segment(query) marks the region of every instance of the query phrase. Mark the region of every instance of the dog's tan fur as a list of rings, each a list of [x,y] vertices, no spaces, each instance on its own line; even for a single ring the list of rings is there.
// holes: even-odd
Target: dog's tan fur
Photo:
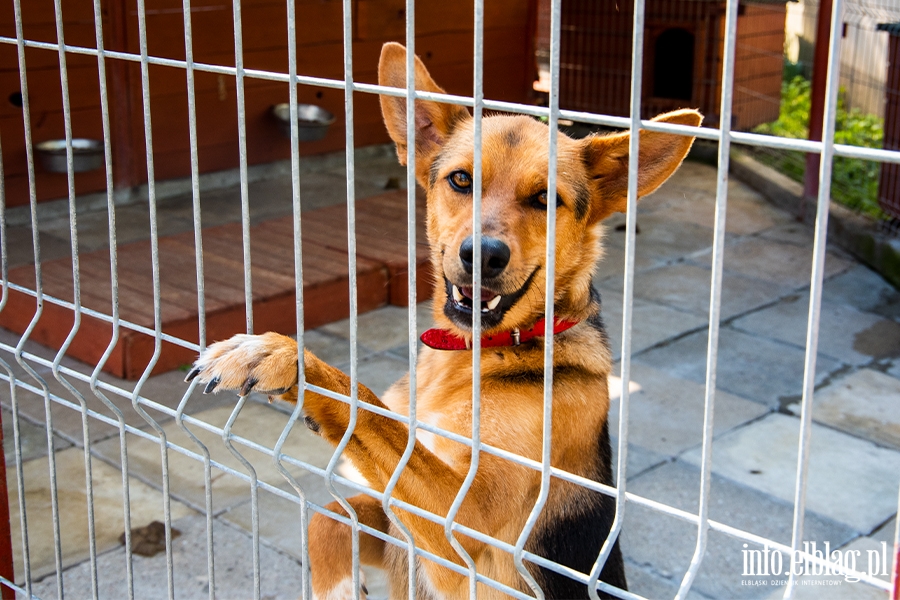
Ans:
[[[606,426],[611,358],[599,318],[599,303],[589,287],[593,269],[601,254],[600,220],[625,207],[628,157],[628,133],[574,140],[558,134],[558,192],[555,297],[556,316],[580,323],[555,337],[552,466],[611,484]],[[546,213],[534,201],[547,186],[548,128],[528,117],[492,116],[483,119],[483,234],[504,240],[512,255],[502,274],[482,284],[502,296],[518,291],[531,276],[527,292],[503,314],[500,322],[483,333],[530,327],[544,312]],[[434,318],[438,327],[471,338],[469,329],[446,315],[447,281],[461,286],[472,280],[460,262],[459,247],[472,230],[471,198],[449,186],[447,177],[458,170],[473,172],[473,122],[467,111],[460,106],[416,101],[416,176],[428,199],[428,233],[435,277]],[[542,445],[543,377],[543,337],[518,347],[483,348],[481,366],[481,436],[484,443],[539,461]],[[268,333],[257,336],[239,336],[214,344],[198,359],[194,373],[220,390],[259,390],[294,403],[297,399],[297,344],[290,337]],[[541,474],[482,451],[476,477],[456,519],[462,524],[514,545],[538,496]],[[417,368],[418,419],[466,437],[471,434],[472,356],[470,352],[422,349]],[[420,431],[414,452],[394,491],[394,497],[442,516],[447,514],[469,468],[472,449],[448,439]],[[359,409],[357,424],[345,453],[374,489],[384,490],[407,444],[408,430],[405,424]],[[319,598],[337,598],[350,592],[350,530],[346,526],[316,514],[309,524],[310,555],[314,594]],[[688,136],[641,132],[639,195],[651,193],[677,168],[694,141]],[[554,479],[535,531],[549,536],[581,514],[582,506],[599,501],[583,488]],[[464,535],[456,535],[482,574],[519,590],[528,590],[510,555]],[[347,429],[350,413],[348,405],[307,391],[303,405],[311,425],[328,441],[337,445]],[[389,570],[392,597],[406,597],[406,552],[395,546],[362,534],[361,561]],[[419,597],[467,598],[467,578],[427,560],[419,560]],[[418,547],[461,565],[462,560],[446,539],[443,526],[398,509],[399,518],[413,534]],[[350,394],[349,377],[305,351],[305,380],[341,394]],[[405,98],[381,96],[386,125],[403,163],[407,153]],[[382,52],[378,75],[381,85],[405,87],[405,48],[387,43]],[[403,414],[408,414],[409,381],[405,376],[380,398],[360,384],[359,400]],[[349,499],[363,523],[401,538],[375,499],[360,495]],[[659,121],[697,126],[702,119],[696,111],[683,110],[657,117]],[[423,91],[443,92],[416,57],[416,88]],[[479,595],[488,599],[503,594],[479,583]],[[602,430],[606,448],[596,451]],[[329,509],[344,512],[335,502]]]

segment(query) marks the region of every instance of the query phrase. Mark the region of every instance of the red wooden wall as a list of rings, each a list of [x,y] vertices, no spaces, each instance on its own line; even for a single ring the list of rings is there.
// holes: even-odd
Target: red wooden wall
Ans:
[[[491,99],[524,101],[534,76],[529,3],[518,0],[491,0],[485,8],[485,96]],[[473,8],[471,0],[456,2],[421,2],[416,9],[416,49],[437,81],[451,93],[470,94],[472,82]],[[181,68],[153,66],[149,67],[155,176],[160,180],[190,175],[186,75]],[[139,63],[108,59],[107,66],[113,127],[114,175],[118,187],[129,187],[147,181]],[[196,88],[200,169],[205,172],[234,168],[239,164],[235,77],[196,72]],[[338,0],[296,0],[298,73],[337,79],[343,79],[342,2]],[[8,206],[16,206],[28,201],[22,110],[8,99],[20,90],[16,45],[0,44],[0,129]],[[242,9],[244,68],[286,72],[288,59],[285,0],[243,0]],[[374,83],[380,47],[387,40],[405,40],[405,0],[354,0],[354,79]],[[56,51],[30,48],[25,51],[34,142],[64,137],[58,57]],[[248,160],[252,164],[289,158],[291,150],[267,112],[272,104],[288,101],[288,84],[245,78]],[[233,6],[226,0],[193,0],[192,9],[194,62],[234,66]],[[100,100],[96,57],[67,54],[74,136],[101,139]],[[181,60],[185,59],[182,0],[157,0],[147,3],[147,34],[149,55]],[[107,49],[139,53],[136,0],[109,0],[104,3],[104,43]],[[323,153],[344,148],[343,91],[300,86],[299,101],[322,105],[339,117],[324,140],[300,145],[303,154]],[[67,45],[95,47],[92,0],[62,0]],[[363,146],[388,141],[381,119],[377,96],[359,93],[355,98],[356,145]],[[24,34],[26,39],[57,43],[52,0],[22,1]],[[45,173],[38,167],[36,190],[39,201],[66,196],[66,174]],[[75,175],[78,194],[106,189],[103,169]],[[0,5],[0,35],[15,37],[12,2]]]

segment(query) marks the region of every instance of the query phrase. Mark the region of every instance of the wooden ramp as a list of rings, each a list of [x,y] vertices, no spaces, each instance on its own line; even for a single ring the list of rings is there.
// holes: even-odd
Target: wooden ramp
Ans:
[[[387,304],[407,306],[407,269],[406,192],[400,190],[357,201],[357,295],[360,314]],[[346,206],[339,205],[306,212],[302,214],[304,325],[307,330],[349,316],[349,275]],[[292,215],[263,222],[251,227],[251,249],[254,332],[275,331],[292,335],[296,330]],[[203,229],[204,284],[206,305],[207,341],[212,342],[246,331],[243,252],[240,222]],[[159,238],[162,332],[196,343],[198,339],[198,312],[195,252],[193,231]],[[120,319],[154,329],[153,293],[150,240],[121,245],[118,250],[119,298]],[[86,308],[110,315],[112,298],[108,249],[80,254],[81,305]],[[145,370],[155,349],[153,336],[121,327],[118,342],[103,370],[122,378],[137,379]],[[67,355],[90,364],[97,364],[111,341],[111,323],[82,314],[81,325]],[[29,339],[59,349],[74,325],[74,310],[45,301],[41,318]],[[64,258],[42,263],[43,294],[73,302],[72,260]],[[8,304],[0,314],[0,326],[22,334],[36,313],[36,298],[11,289]],[[425,228],[424,200],[419,197],[417,209],[417,291],[420,301],[431,297],[432,288]],[[154,373],[161,373],[193,362],[196,352],[164,341]],[[33,265],[11,269],[10,281],[32,290],[36,289]]]

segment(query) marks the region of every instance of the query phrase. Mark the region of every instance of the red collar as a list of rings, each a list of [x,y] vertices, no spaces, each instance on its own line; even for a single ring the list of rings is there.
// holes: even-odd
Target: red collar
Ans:
[[[531,328],[524,330],[515,328],[511,331],[505,331],[480,338],[482,347],[517,346],[535,337],[544,336],[546,332],[546,325],[545,320],[542,316]],[[429,329],[422,334],[420,338],[424,344],[434,349],[443,350],[469,350],[471,342],[469,338],[458,336],[446,330],[438,329]],[[552,331],[554,335],[565,331],[578,324],[578,321],[556,320]]]

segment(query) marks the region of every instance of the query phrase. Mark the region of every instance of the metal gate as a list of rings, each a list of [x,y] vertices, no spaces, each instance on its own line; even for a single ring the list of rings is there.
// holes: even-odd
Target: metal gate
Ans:
[[[834,144],[843,0],[834,0],[823,143],[731,131],[739,1],[726,2],[719,128],[693,128],[641,120],[645,13],[643,0],[634,1],[629,118],[559,109],[561,0],[551,2],[549,108],[485,99],[483,76],[485,0],[475,0],[474,77],[471,96],[415,92],[411,64],[416,45],[414,0],[407,0],[404,10],[408,54],[406,90],[354,81],[354,1],[343,0],[344,80],[322,78],[298,72],[295,1],[286,2],[287,72],[245,68],[240,0],[233,2],[235,54],[233,65],[194,61],[191,0],[173,12],[183,16],[185,56],[182,60],[153,56],[148,49],[145,1],[137,0],[140,53],[105,50],[103,29],[108,17],[100,0],[92,2],[96,45],[90,47],[65,44],[62,0],[54,0],[56,43],[25,38],[21,0],[14,0],[16,35],[0,37],[0,45],[16,49],[21,92],[35,273],[33,288],[8,281],[7,209],[0,210],[0,239],[3,245],[3,311],[13,291],[33,297],[37,307],[23,335],[14,343],[1,343],[3,379],[8,381],[14,433],[15,476],[21,538],[24,575],[16,580],[9,568],[0,578],[5,588],[32,598],[33,578],[29,562],[29,498],[25,496],[20,411],[23,403],[45,403],[57,595],[65,595],[52,418],[62,410],[81,416],[88,517],[92,594],[101,598],[97,575],[101,557],[95,544],[94,485],[90,427],[104,425],[118,429],[124,505],[125,576],[130,597],[134,597],[133,539],[127,438],[148,441],[159,447],[168,597],[174,598],[170,458],[177,453],[202,465],[207,532],[205,556],[209,598],[217,597],[213,544],[213,479],[223,472],[250,485],[254,592],[260,598],[260,491],[295,503],[304,531],[314,511],[354,527],[354,583],[360,583],[358,535],[360,531],[405,549],[413,566],[420,556],[470,578],[473,596],[476,581],[518,598],[532,597],[465,567],[418,548],[413,538],[397,539],[326,509],[309,499],[298,471],[322,477],[328,490],[353,514],[336,485],[380,499],[389,517],[395,507],[443,525],[451,544],[459,532],[512,554],[523,575],[528,562],[566,575],[591,587],[625,598],[641,597],[597,582],[612,543],[606,544],[590,573],[581,573],[525,551],[525,543],[546,501],[552,476],[616,498],[617,514],[609,542],[617,538],[626,504],[643,506],[696,526],[696,545],[690,566],[683,575],[677,597],[686,598],[705,558],[710,530],[851,576],[898,598],[897,565],[892,584],[810,552],[803,544],[812,413],[829,209],[832,158],[840,155],[900,165],[900,153]],[[417,430],[448,437],[473,448],[472,466],[448,516],[436,515],[393,498],[393,484],[382,493],[337,473],[341,452],[352,432],[352,427],[324,469],[284,453],[302,409],[298,404],[272,446],[234,433],[234,425],[248,405],[242,396],[222,426],[185,414],[196,383],[191,384],[175,408],[147,399],[142,393],[166,343],[197,353],[206,346],[205,305],[195,78],[199,73],[235,78],[240,151],[241,225],[245,266],[249,265],[251,246],[244,83],[253,79],[289,85],[292,196],[293,200],[296,322],[302,357],[304,314],[300,183],[303,176],[297,126],[298,87],[340,91],[345,106],[350,328],[350,376],[354,390],[358,381],[358,334],[354,103],[359,96],[379,94],[406,98],[408,116],[417,98],[473,108],[475,127],[474,215],[480,214],[481,119],[485,110],[528,115],[546,120],[550,127],[549,198],[555,198],[557,142],[555,133],[561,119],[600,126],[690,135],[718,143],[715,224],[710,292],[699,511],[686,511],[626,490],[634,280],[637,161],[630,161],[622,316],[621,377],[616,488],[609,488],[550,466],[551,434],[553,337],[545,338],[543,457],[540,463],[481,443],[477,416],[469,439],[415,419],[415,393],[410,399],[410,417],[387,415],[410,425],[409,445],[391,481],[395,485],[412,451]],[[713,430],[731,144],[798,151],[822,155],[810,292],[791,545],[781,544],[709,517]],[[187,77],[193,229],[195,237],[199,343],[164,332],[159,278],[158,191],[154,168],[152,116],[150,90],[150,66],[178,69]],[[123,62],[139,64],[151,236],[153,329],[119,318],[116,204],[110,114],[107,66]],[[26,57],[37,51],[58,55],[65,128],[73,293],[72,301],[43,293],[34,152]],[[67,60],[76,55],[96,57],[99,75],[112,288],[109,313],[82,307],[75,179],[77,148],[73,143],[74,108],[70,106]],[[497,540],[453,521],[476,472],[479,452],[492,454],[541,473],[541,495],[515,545]],[[136,384],[129,388],[101,373],[121,334],[133,330],[153,338],[152,356]],[[91,373],[65,366],[68,349],[85,317],[109,324],[113,335]],[[49,306],[64,308],[74,314],[74,323],[52,361],[25,349],[29,339]],[[415,390],[417,346],[417,273],[408,269],[408,355],[411,389]],[[415,148],[410,143],[407,156],[408,265],[416,264]],[[261,480],[246,455],[249,451],[266,455],[291,487]],[[213,458],[197,432],[214,434],[243,467],[237,469]],[[480,322],[475,321],[473,415],[480,414]],[[254,330],[252,270],[247,266],[243,283],[248,333]],[[158,420],[160,415],[172,417],[194,446],[173,443]],[[135,426],[112,398],[125,399],[154,431]],[[357,399],[314,388],[356,410],[374,410]],[[114,416],[88,408],[83,383]],[[308,561],[303,561],[301,596],[311,597]],[[556,236],[554,211],[548,210],[548,247],[552,248]],[[553,299],[554,258],[548,253],[548,298]],[[797,577],[792,570],[784,597],[791,597]],[[640,136],[631,136],[631,156],[636,156]],[[477,219],[473,225],[476,248],[482,232]],[[13,372],[16,364],[32,378],[24,379]],[[480,274],[476,268],[475,297],[480,291]],[[55,380],[65,391],[50,390]],[[552,299],[544,309],[553,316]],[[407,135],[415,135],[411,117]],[[309,547],[303,536],[303,556]]]

